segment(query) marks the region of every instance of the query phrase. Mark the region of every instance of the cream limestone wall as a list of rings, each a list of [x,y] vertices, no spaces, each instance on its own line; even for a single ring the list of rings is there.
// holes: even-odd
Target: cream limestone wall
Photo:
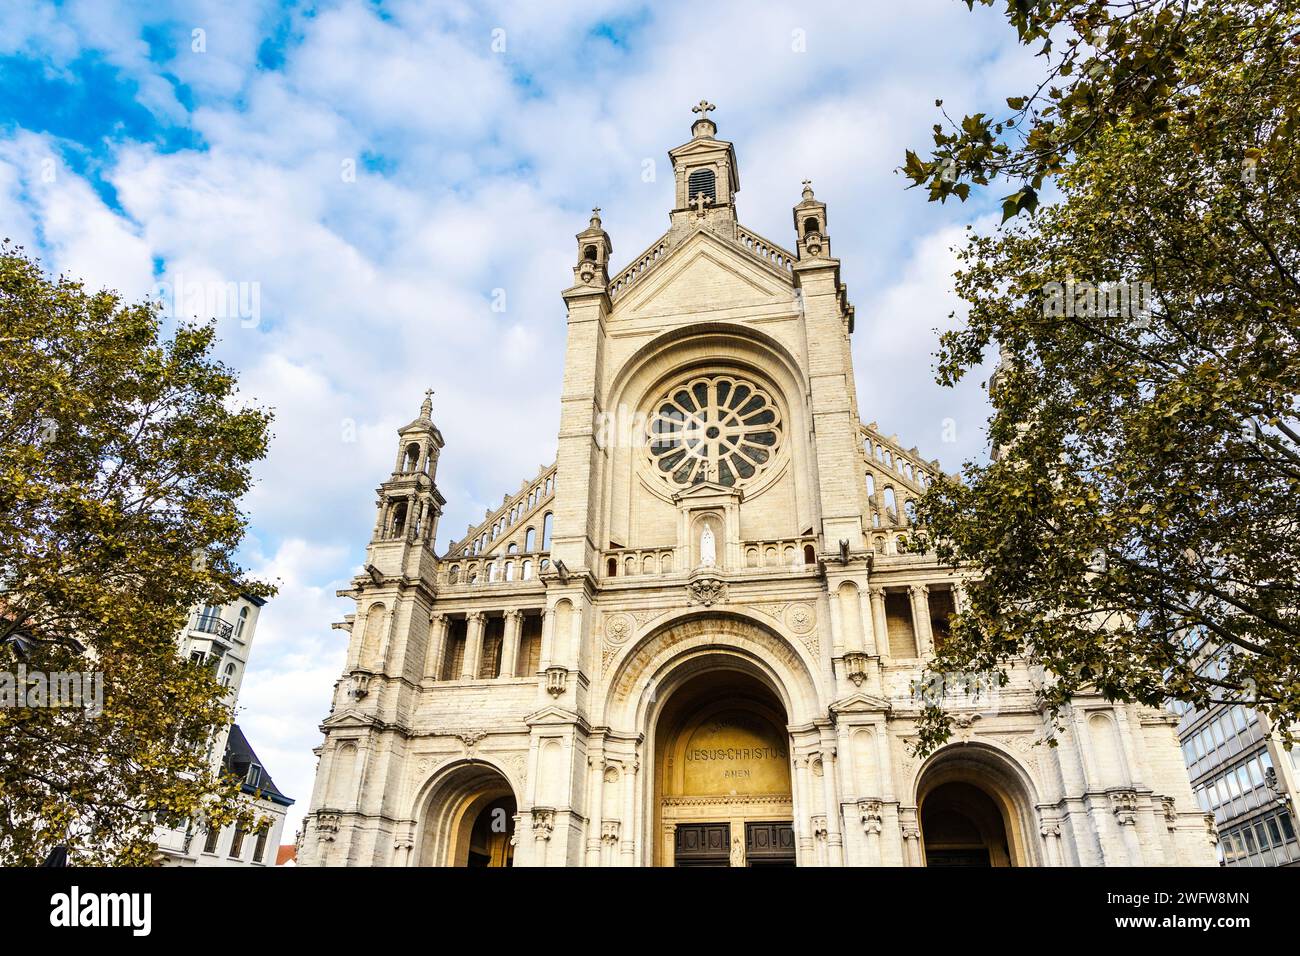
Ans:
[[[442,553],[432,535],[444,502],[435,485],[441,440],[428,405],[401,433],[401,447],[418,451],[413,469],[403,459],[379,491],[378,518],[362,572],[341,595],[356,599],[357,613],[339,626],[350,638],[348,665],[335,687],[299,859],[301,865],[445,865],[462,861],[473,816],[492,800],[511,796],[514,866],[636,866],[670,862],[679,821],[789,820],[798,865],[924,865],[924,800],[949,783],[972,783],[994,802],[1013,865],[1212,865],[1212,832],[1193,800],[1169,719],[1158,711],[1088,698],[1076,702],[1050,748],[1033,690],[1042,677],[1021,667],[993,696],[958,702],[955,740],[924,762],[911,754],[921,704],[911,689],[942,635],[931,609],[960,606],[964,577],[906,549],[907,503],[941,475],[936,464],[860,420],[848,345],[855,319],[828,238],[827,210],[805,183],[791,252],[747,230],[735,219],[739,172],[732,145],[718,139],[705,109],[688,143],[671,151],[678,193],[668,232],[617,275],[608,271],[613,246],[596,213],[578,238],[573,285],[564,292],[568,326],[557,457]],[[763,697],[756,712],[781,714],[789,769],[789,793],[751,792],[744,781],[715,809],[708,796],[664,791],[664,753],[686,754],[659,737],[664,720],[710,683]],[[729,484],[718,470],[685,487],[667,480],[647,449],[647,418],[675,385],[724,374],[760,388],[780,414],[779,445],[754,476]],[[886,633],[886,604],[908,608],[916,650],[895,658]],[[700,170],[714,173],[715,198],[690,197],[685,184]],[[744,843],[727,851],[732,865],[745,863]]]

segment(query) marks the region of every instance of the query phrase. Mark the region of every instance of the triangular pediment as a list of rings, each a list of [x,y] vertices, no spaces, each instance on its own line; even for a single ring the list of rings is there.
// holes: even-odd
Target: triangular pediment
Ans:
[[[836,714],[855,713],[871,713],[888,712],[893,708],[889,700],[859,692],[851,694],[832,703],[830,708],[831,712]]]
[[[345,709],[329,716],[320,724],[322,728],[338,729],[344,727],[368,727],[377,725],[381,722],[372,715],[365,714],[355,709]]]
[[[674,501],[709,500],[734,497],[738,500],[743,500],[743,493],[740,489],[723,485],[711,480],[705,480],[697,483],[673,496]]]
[[[616,312],[632,317],[656,316],[769,306],[793,302],[793,282],[791,278],[752,256],[741,247],[704,229],[700,229],[671,251],[616,304]]]

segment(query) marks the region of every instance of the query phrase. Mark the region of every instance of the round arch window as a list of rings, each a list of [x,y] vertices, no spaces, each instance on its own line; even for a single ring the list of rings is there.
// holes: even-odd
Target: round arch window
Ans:
[[[672,485],[683,489],[709,480],[725,486],[739,486],[761,474],[773,462],[783,437],[783,424],[777,404],[766,391],[751,381],[728,375],[696,377],[673,388],[653,406],[648,423],[649,454],[655,471]]]

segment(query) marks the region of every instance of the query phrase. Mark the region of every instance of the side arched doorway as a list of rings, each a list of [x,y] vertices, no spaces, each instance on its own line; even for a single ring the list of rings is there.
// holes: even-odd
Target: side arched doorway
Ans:
[[[1027,838],[1034,803],[1029,782],[1023,771],[1007,757],[990,747],[957,743],[939,751],[924,768],[918,781],[917,796],[923,858],[926,866],[945,867],[1008,867],[1033,866],[1039,861],[1035,846]]]
[[[654,737],[655,769],[652,789],[658,839],[653,862],[662,866],[787,866],[795,864],[790,752],[785,710],[771,689],[750,673],[726,667],[724,660],[691,676],[674,689],[657,716]]]
[[[513,865],[514,845],[514,826],[517,807],[516,797],[507,779],[497,769],[485,764],[466,763],[453,768],[438,779],[424,800],[419,832],[418,861],[425,866],[474,867],[509,867]]]

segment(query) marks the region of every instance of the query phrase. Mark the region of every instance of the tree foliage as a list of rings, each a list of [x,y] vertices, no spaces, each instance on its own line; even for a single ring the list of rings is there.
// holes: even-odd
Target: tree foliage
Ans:
[[[211,358],[214,326],[182,326],[165,342],[157,309],[149,304],[124,304],[113,292],[90,293],[70,278],[48,279],[37,263],[7,243],[0,247],[0,638],[0,672],[103,672],[105,685],[102,715],[47,707],[0,708],[0,863],[38,864],[53,846],[67,844],[74,864],[143,864],[153,858],[153,826],[158,815],[221,824],[250,817],[232,780],[222,779],[211,749],[232,716],[210,667],[179,658],[176,639],[192,604],[272,591],[247,579],[232,557],[246,525],[236,503],[250,484],[250,465],[267,451],[269,413],[238,404],[233,373]]]
[[[935,483],[918,510],[942,559],[969,562],[978,579],[935,668],[1000,670],[1014,657],[1046,668],[1041,697],[1054,713],[1081,691],[1158,705],[1172,697],[1201,707],[1226,700],[1246,700],[1286,730],[1300,715],[1300,233],[1300,5],[1294,0],[1252,0],[1207,4],[1155,0],[1122,4],[1011,0],[1006,12],[1023,43],[1042,43],[1050,75],[1036,91],[1007,99],[1013,114],[1000,123],[968,116],[950,133],[936,126],[934,152],[925,162],[909,151],[905,173],[938,201],[1009,176],[1021,186],[1004,204],[1004,225],[990,236],[972,232],[960,253],[957,293],[969,306],[968,320],[940,340],[939,382],[950,386],[995,347],[1002,361],[990,382],[992,462],[967,464],[961,484]],[[946,737],[947,718],[933,707],[927,711],[921,746],[930,750]],[[1060,200],[1034,209],[1045,179],[1059,187]]]

